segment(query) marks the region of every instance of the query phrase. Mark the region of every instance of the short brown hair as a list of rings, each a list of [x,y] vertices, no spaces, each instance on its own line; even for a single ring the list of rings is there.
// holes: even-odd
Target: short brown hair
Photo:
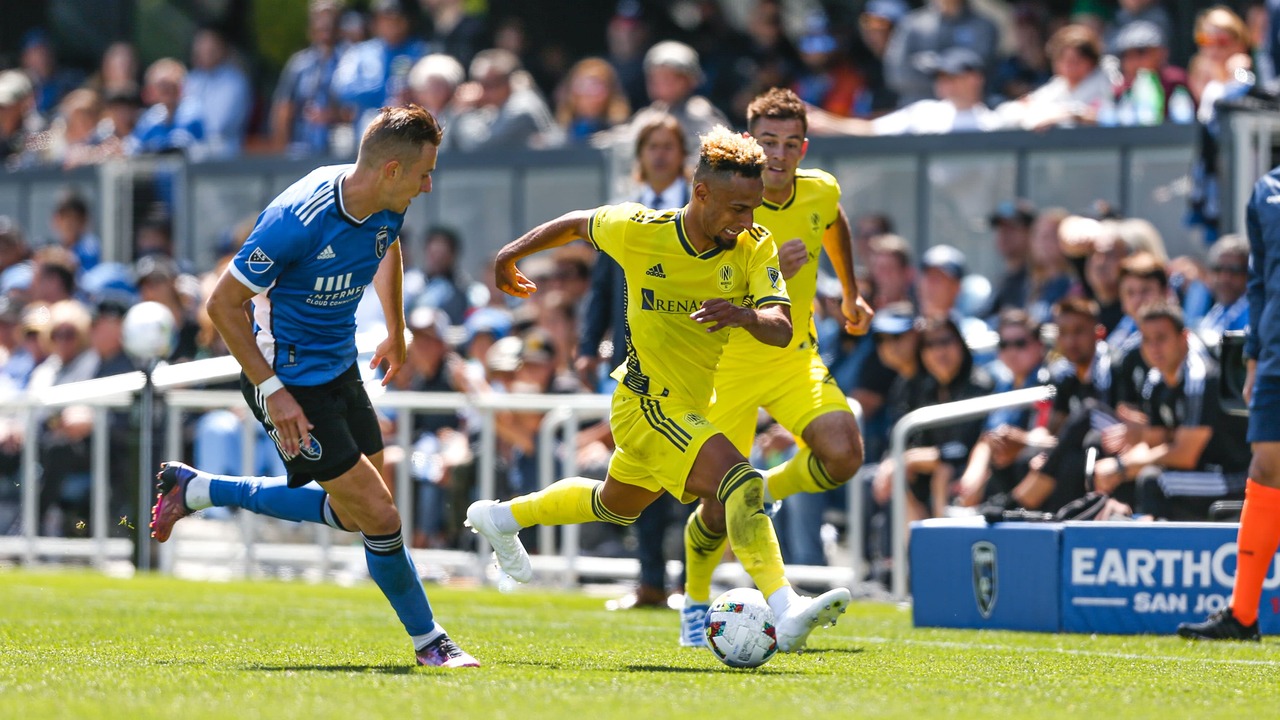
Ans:
[[[1050,37],[1046,47],[1047,54],[1051,59],[1056,60],[1062,52],[1071,48],[1097,66],[1102,55],[1102,46],[1101,41],[1096,31],[1089,27],[1081,24],[1072,24],[1061,28]]]
[[[1144,251],[1139,251],[1123,259],[1120,264],[1119,277],[1120,282],[1127,276],[1143,279],[1157,280],[1162,289],[1167,289],[1168,283],[1167,273],[1164,264],[1159,261],[1154,254]]]
[[[756,140],[731,131],[722,125],[718,125],[709,132],[700,136],[701,145],[698,164],[695,170],[695,182],[704,182],[708,174],[733,174],[748,178],[760,178],[766,163],[766,156]]]
[[[801,120],[803,132],[807,133],[807,110],[802,100],[790,89],[775,87],[756,97],[749,105],[746,112],[748,129],[753,128],[756,120],[762,118],[778,120]]]
[[[365,130],[360,145],[359,156],[372,163],[379,164],[393,159],[402,160],[409,158],[416,158],[425,143],[439,147],[443,131],[435,117],[427,111],[414,103],[398,107],[383,107]]]
[[[1172,324],[1177,332],[1182,332],[1185,328],[1185,319],[1182,310],[1175,305],[1165,302],[1155,302],[1144,306],[1140,311],[1138,319],[1139,323],[1143,323],[1160,319],[1166,319]]]
[[[913,263],[911,246],[903,237],[890,233],[884,233],[871,238],[869,242],[871,252],[890,255],[894,256],[904,267],[910,267]]]
[[[1007,327],[1019,328],[1024,330],[1030,338],[1038,342],[1042,342],[1041,325],[1033,320],[1025,310],[1018,308],[1004,309],[998,316],[997,323],[997,332]]]
[[[634,150],[634,158],[637,162],[636,172],[638,179],[642,182],[647,182],[647,178],[641,177],[641,170],[638,163],[642,150],[653,134],[661,130],[667,130],[675,135],[683,158],[688,156],[687,142],[682,128],[678,119],[668,113],[657,113],[649,116],[638,130]]]
[[[1064,315],[1076,315],[1096,324],[1099,320],[1100,310],[1097,302],[1081,297],[1068,297],[1055,304],[1053,308],[1053,318],[1059,322]]]

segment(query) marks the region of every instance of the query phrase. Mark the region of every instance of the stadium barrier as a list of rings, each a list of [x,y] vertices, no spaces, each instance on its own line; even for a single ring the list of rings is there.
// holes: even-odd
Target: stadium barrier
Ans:
[[[1053,398],[1056,390],[1051,386],[1039,386],[994,395],[923,407],[909,412],[892,427],[890,439],[890,456],[894,461],[894,478],[892,490],[892,559],[894,568],[891,591],[894,597],[905,601],[908,596],[908,573],[901,571],[907,567],[907,478],[904,460],[909,434],[925,429],[987,415],[995,411],[1030,406]]]
[[[1180,622],[1197,621],[1225,606],[1230,596],[1235,572],[1237,523],[1149,523],[1143,522],[987,523],[981,518],[925,520],[911,526],[911,575],[913,579],[913,619],[916,626],[1117,634],[1172,634]],[[1280,633],[1280,572],[1274,562],[1263,588],[1259,621],[1263,634]]]
[[[136,519],[137,539],[108,538],[108,410],[129,407],[146,382],[143,372],[56,386],[43,391],[0,399],[0,412],[24,412],[28,437],[34,437],[39,409],[85,404],[94,408],[90,501],[91,537],[87,539],[40,536],[37,515],[40,488],[36,442],[24,443],[21,467],[21,537],[0,537],[0,556],[15,557],[28,566],[41,558],[83,559],[98,567],[133,557],[139,541],[149,543],[146,518]],[[501,411],[546,412],[539,430],[539,486],[545,487],[558,479],[555,466],[557,440],[573,449],[579,422],[607,417],[611,399],[604,395],[497,394],[477,398],[458,393],[387,392],[376,380],[365,385],[378,409],[440,414],[470,408],[482,417],[476,462],[478,496],[495,498],[496,414]],[[174,573],[179,559],[234,562],[246,576],[260,563],[303,565],[322,576],[346,564],[363,562],[358,547],[335,547],[330,529],[318,525],[311,529],[315,545],[263,542],[263,524],[277,522],[249,513],[237,513],[238,547],[207,539],[188,538],[181,525],[170,542],[160,545],[156,563],[161,572]],[[164,400],[163,457],[181,458],[183,417],[187,412],[244,406],[239,391],[183,389],[189,386],[233,379],[240,370],[232,357],[222,357],[157,368],[151,379]],[[578,526],[539,529],[542,554],[532,558],[538,576],[555,578],[562,586],[572,587],[585,578],[631,579],[639,573],[636,560],[581,557]],[[788,573],[798,582],[834,585],[853,584],[860,576],[862,495],[849,483],[851,567],[791,566]],[[426,564],[483,578],[490,574],[489,549],[478,536],[478,551],[413,551]],[[241,423],[241,464],[243,474],[253,475],[256,429],[252,422]],[[397,466],[396,497],[413,497],[408,457]],[[717,580],[739,585],[751,582],[739,565],[730,563],[717,571]],[[408,452],[412,449],[411,422],[398,422],[396,443]],[[575,452],[560,453],[563,476],[577,474]],[[414,519],[411,506],[402,502],[403,533],[412,536]],[[137,478],[143,497],[153,492],[150,467]],[[375,335],[357,343],[368,352],[380,339]],[[851,408],[861,422],[861,407],[850,399]]]

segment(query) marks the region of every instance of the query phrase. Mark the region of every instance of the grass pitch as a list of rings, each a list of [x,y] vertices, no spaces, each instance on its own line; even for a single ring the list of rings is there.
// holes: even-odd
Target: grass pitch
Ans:
[[[815,632],[810,653],[776,658],[758,670],[731,670],[707,652],[675,647],[677,615],[669,611],[606,612],[596,597],[527,590],[507,595],[488,590],[427,588],[442,624],[485,665],[476,671],[416,668],[402,629],[375,586],[345,587],[276,582],[196,583],[157,577],[116,580],[94,574],[0,571],[0,718],[161,718],[172,720],[207,718],[577,718],[584,720],[681,717],[774,720],[789,718],[1089,717],[1142,718],[1273,717],[1280,702],[1278,645],[1197,645],[1166,637],[1106,637],[912,629],[909,612],[883,604],[855,604],[837,628]]]

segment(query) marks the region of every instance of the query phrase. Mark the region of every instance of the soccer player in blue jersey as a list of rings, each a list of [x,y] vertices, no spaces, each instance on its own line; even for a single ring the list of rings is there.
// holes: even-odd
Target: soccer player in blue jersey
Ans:
[[[382,109],[364,132],[355,164],[319,167],[284,191],[262,212],[250,236],[218,282],[206,305],[211,319],[242,368],[240,382],[245,399],[276,444],[289,473],[281,478],[215,476],[173,461],[162,465],[152,520],[153,537],[164,543],[178,519],[210,506],[238,507],[285,520],[313,522],[363,534],[369,574],[387,597],[413,641],[418,665],[474,667],[479,663],[454,643],[436,621],[402,538],[400,517],[381,472],[383,448],[378,422],[356,366],[355,311],[366,285],[373,284],[385,313],[388,336],[376,349],[371,368],[387,363],[384,385],[396,375],[406,358],[401,246],[397,241],[404,214],[414,197],[430,190],[442,131],[429,112],[413,106]]]

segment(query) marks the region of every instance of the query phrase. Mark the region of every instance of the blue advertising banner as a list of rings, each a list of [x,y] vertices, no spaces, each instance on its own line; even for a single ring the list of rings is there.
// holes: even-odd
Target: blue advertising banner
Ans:
[[[1172,634],[1180,622],[1201,620],[1227,603],[1236,569],[1236,525],[1212,523],[1114,523],[1082,522],[1063,525],[1061,552],[1062,630],[1070,632],[1120,634]],[[1274,562],[1265,582],[1259,619],[1263,635],[1280,633],[1280,582]]]
[[[929,520],[912,524],[910,555],[914,624],[918,626],[1001,629],[1054,632],[1060,629],[1060,549],[1061,525],[1028,523],[988,526],[980,517],[972,520]]]

